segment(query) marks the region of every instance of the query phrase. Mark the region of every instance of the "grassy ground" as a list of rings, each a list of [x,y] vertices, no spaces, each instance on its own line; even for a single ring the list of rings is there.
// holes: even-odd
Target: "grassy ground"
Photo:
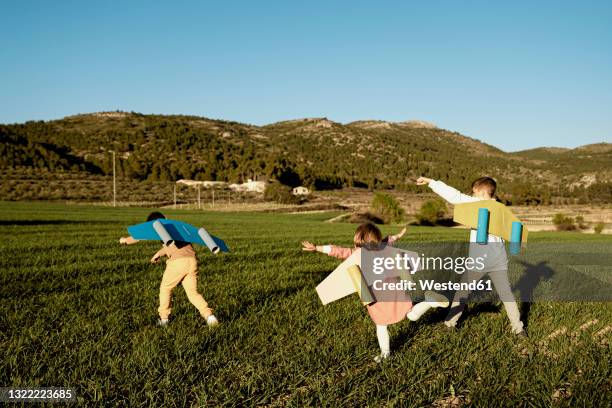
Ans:
[[[334,214],[276,214],[167,212],[182,220],[203,225],[226,240],[233,252],[216,257],[200,248],[200,288],[223,324],[210,331],[180,289],[176,289],[172,324],[167,328],[156,328],[157,291],[163,267],[147,263],[158,244],[146,243],[122,248],[116,242],[130,224],[142,221],[148,209],[121,209],[37,203],[0,203],[0,386],[73,386],[81,400],[124,406],[246,405],[293,406],[313,405],[472,406],[610,406],[612,399],[610,338],[612,321],[611,303],[534,303],[529,314],[530,339],[520,341],[511,334],[506,316],[497,304],[474,305],[458,332],[446,332],[438,326],[444,311],[425,316],[418,324],[405,321],[390,327],[394,357],[379,366],[371,360],[377,350],[373,324],[355,296],[323,307],[313,289],[339,262],[321,255],[301,253],[300,240],[350,244],[355,225],[322,223]],[[403,240],[465,240],[468,232],[441,228],[413,227]],[[612,242],[612,237],[567,233],[535,233],[533,240]],[[396,232],[398,228],[386,227],[384,232]]]

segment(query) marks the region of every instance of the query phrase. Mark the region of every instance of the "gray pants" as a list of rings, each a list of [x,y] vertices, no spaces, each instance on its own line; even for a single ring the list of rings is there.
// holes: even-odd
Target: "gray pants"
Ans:
[[[523,329],[523,324],[520,319],[520,313],[514,297],[512,293],[508,277],[507,270],[490,272],[483,272],[467,270],[462,277],[461,282],[469,282],[481,280],[487,275],[491,280],[498,294],[504,305],[506,312],[511,323],[513,333],[520,333]],[[455,294],[449,312],[445,320],[445,324],[450,327],[455,327],[465,308],[465,303],[469,295],[468,291],[459,290]]]

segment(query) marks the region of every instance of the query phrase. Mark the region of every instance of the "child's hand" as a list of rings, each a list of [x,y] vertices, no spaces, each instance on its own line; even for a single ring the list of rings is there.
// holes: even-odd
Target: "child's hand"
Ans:
[[[130,245],[139,242],[139,241],[130,236],[126,236],[128,237],[122,237],[119,239],[119,243],[123,245]]]
[[[416,182],[417,185],[424,185],[428,184],[434,180],[426,177],[419,177]]]
[[[398,240],[406,233],[407,229],[405,226],[398,234],[388,236],[389,242],[393,242]]]
[[[317,250],[317,246],[312,243],[308,241],[302,241],[303,251],[314,252]]]
[[[153,264],[157,264],[159,261],[161,257],[161,255],[157,253],[151,258],[150,262]]]

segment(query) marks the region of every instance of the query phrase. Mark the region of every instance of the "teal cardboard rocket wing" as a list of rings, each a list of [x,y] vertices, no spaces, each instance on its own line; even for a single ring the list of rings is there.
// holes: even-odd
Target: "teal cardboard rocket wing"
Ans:
[[[158,219],[140,224],[129,226],[128,231],[133,238],[137,240],[161,240],[166,246],[173,241],[179,241],[197,244],[208,247],[212,252],[216,254],[220,252],[230,252],[223,240],[210,234],[203,228],[198,228],[190,224],[179,221],[166,219]]]

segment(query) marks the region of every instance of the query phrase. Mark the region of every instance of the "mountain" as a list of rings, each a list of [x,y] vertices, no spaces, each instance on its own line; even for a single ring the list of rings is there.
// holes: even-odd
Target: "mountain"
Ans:
[[[102,177],[112,173],[112,151],[116,151],[118,176],[127,180],[170,181],[182,178],[206,180],[241,181],[248,179],[272,178],[289,185],[307,185],[319,189],[354,187],[418,191],[412,180],[422,174],[441,179],[466,190],[471,180],[482,175],[491,175],[500,182],[500,193],[507,201],[533,203],[547,202],[554,197],[579,197],[583,199],[611,201],[612,159],[612,144],[604,143],[572,149],[541,148],[509,153],[475,139],[420,121],[394,122],[367,120],[343,124],[324,118],[309,118],[285,121],[262,126],[183,115],[147,115],[123,112],[102,112],[71,116],[59,120],[27,122],[22,124],[0,125],[0,171],[13,177],[21,172],[69,173]]]
[[[512,153],[513,156],[522,158],[529,159],[533,165],[541,169],[547,169],[560,176],[562,183],[572,183],[582,178],[587,177],[603,181],[610,181],[612,178],[612,144],[608,143],[600,143],[581,146],[573,149],[550,147],[539,148],[521,151]]]

